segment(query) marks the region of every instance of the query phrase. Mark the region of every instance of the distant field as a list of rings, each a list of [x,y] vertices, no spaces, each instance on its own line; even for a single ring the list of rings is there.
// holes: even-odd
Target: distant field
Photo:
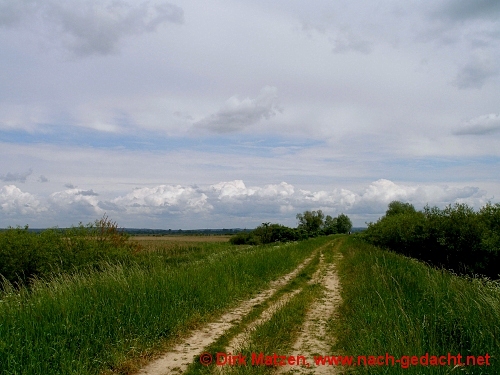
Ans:
[[[231,237],[230,235],[176,235],[154,236],[132,236],[130,239],[141,243],[145,241],[156,241],[175,242],[211,242],[228,242]]]

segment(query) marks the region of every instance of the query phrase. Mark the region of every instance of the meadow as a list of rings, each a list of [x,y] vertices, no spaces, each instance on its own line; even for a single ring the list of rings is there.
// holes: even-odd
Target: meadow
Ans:
[[[1,256],[14,263],[26,259],[14,254],[10,259],[7,244],[21,244],[22,254],[33,260],[33,278],[13,276],[14,283],[4,279],[0,294],[0,374],[132,374],[185,340],[192,333],[222,319],[223,314],[231,313],[244,302],[250,302],[249,309],[206,346],[198,348],[189,366],[179,372],[192,375],[228,373],[247,374],[297,373],[299,367],[283,369],[278,365],[225,367],[201,364],[199,356],[204,351],[213,354],[234,350],[250,358],[253,353],[306,354],[311,361],[314,355],[345,356],[391,356],[395,359],[443,355],[488,356],[488,365],[462,366],[458,364],[433,366],[400,362],[393,365],[346,365],[302,369],[304,373],[315,373],[400,374],[500,374],[500,283],[485,278],[461,276],[395,252],[384,250],[366,242],[362,235],[345,235],[321,236],[296,242],[255,245],[232,245],[225,236],[158,236],[128,237],[117,232],[114,223],[107,221],[65,232],[49,231],[45,234],[30,235],[23,227],[0,233]],[[325,316],[310,314],[336,297],[326,284],[333,271],[338,275],[340,300],[335,300],[335,308]],[[314,337],[321,345],[297,348],[297,341],[306,334]],[[277,280],[283,281],[270,294],[264,292]],[[58,268],[46,266],[54,261],[64,265]],[[316,323],[325,327],[311,331]],[[74,267],[69,267],[68,259],[75,261]],[[39,253],[32,250],[41,245]]]
[[[427,366],[417,365],[404,368],[398,363],[394,366],[364,366],[355,368],[355,373],[364,374],[500,374],[500,283],[488,279],[459,276],[446,270],[433,268],[424,263],[393,252],[380,249],[357,238],[349,238],[340,249],[344,259],[339,264],[339,275],[341,280],[343,302],[339,310],[339,316],[331,321],[331,333],[338,340],[331,350],[355,356],[364,355],[384,356],[388,353],[397,359],[403,356],[436,356],[461,354],[463,363],[467,356],[490,356],[489,365],[461,366],[452,359],[452,366]]]
[[[31,279],[28,286],[14,286],[4,281],[0,305],[0,374],[96,374],[104,372],[128,373],[190,329],[194,328],[262,288],[272,280],[295,267],[325,239],[319,238],[285,246],[234,246],[226,242],[216,243],[177,244],[166,241],[135,254],[135,259],[101,264],[96,268],[77,269],[70,273],[52,274],[44,278]]]

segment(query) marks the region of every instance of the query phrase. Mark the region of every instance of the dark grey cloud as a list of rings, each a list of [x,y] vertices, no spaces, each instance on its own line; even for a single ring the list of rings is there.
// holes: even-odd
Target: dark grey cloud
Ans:
[[[0,0],[0,26],[9,27],[15,26],[20,23],[22,19],[31,14],[34,13],[35,9],[37,6],[36,2],[23,0],[14,1],[8,0]]]
[[[491,114],[487,115],[481,116],[475,118],[468,121],[459,129],[454,132],[455,135],[486,135],[496,133],[500,131],[500,114]]]
[[[77,187],[71,183],[68,183],[64,185],[66,188],[70,189],[74,189]]]
[[[45,182],[49,182],[48,178],[43,175],[40,175],[39,180],[38,178],[38,182],[45,183]]]
[[[263,119],[268,119],[281,111],[277,103],[277,88],[267,86],[261,90],[260,94],[254,99],[247,98],[241,101],[236,97],[231,97],[218,112],[207,117],[195,123],[194,126],[207,129],[216,133],[228,133],[242,130],[249,126],[255,124]]]
[[[444,3],[436,12],[436,16],[456,21],[464,21],[478,18],[498,20],[500,13],[500,2],[497,0],[476,0],[472,1],[468,0],[451,0]]]
[[[485,59],[475,59],[463,67],[458,73],[453,83],[456,86],[460,89],[481,89],[488,81],[491,78],[499,74],[497,64]]]
[[[22,173],[14,173],[8,172],[8,173],[4,175],[0,175],[0,180],[4,181],[5,182],[19,182],[23,183],[26,182],[27,177],[31,175],[32,173],[32,169],[30,169],[26,172]]]
[[[51,1],[41,2],[25,0],[21,1],[4,1],[0,2],[0,26],[15,26],[23,23],[32,28],[43,24],[50,30],[49,34],[41,33],[59,41],[65,47],[78,56],[99,55],[104,55],[116,52],[120,40],[127,36],[153,32],[161,25],[165,23],[183,23],[184,16],[182,8],[166,2],[152,4],[148,1],[137,4],[118,0],[112,1],[79,0],[69,1]],[[42,30],[35,30],[38,34]]]
[[[81,190],[77,193],[80,195],[85,196],[98,196],[99,194],[94,192],[93,189],[89,189],[91,190]]]

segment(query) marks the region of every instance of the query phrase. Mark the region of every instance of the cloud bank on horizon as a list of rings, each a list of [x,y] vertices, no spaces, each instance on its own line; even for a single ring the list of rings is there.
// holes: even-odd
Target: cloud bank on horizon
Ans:
[[[151,227],[163,227],[167,224],[183,224],[191,227],[187,229],[213,227],[215,217],[218,223],[226,227],[257,226],[262,221],[284,222],[293,227],[295,214],[310,209],[322,209],[326,214],[337,215],[345,212],[359,222],[360,218],[375,217],[384,212],[391,201],[400,200],[414,204],[417,208],[454,203],[464,203],[477,207],[489,202],[486,192],[474,187],[459,188],[446,186],[430,185],[411,186],[396,184],[390,180],[381,179],[371,183],[360,192],[356,192],[346,189],[336,189],[329,191],[310,191],[296,188],[292,185],[284,182],[262,186],[247,187],[242,180],[228,181],[202,187],[197,186],[163,185],[136,188],[122,196],[110,198],[101,198],[99,193],[74,187],[52,193],[48,196],[42,197],[24,191],[15,185],[5,185],[0,191],[0,208],[4,219],[16,220],[29,219],[38,224],[57,222],[60,217],[84,217],[89,220],[106,214],[111,217],[116,218],[128,226],[140,222]],[[194,222],[200,227],[192,227]]]
[[[215,0],[209,7],[196,1],[71,0],[67,1],[0,0],[0,209],[0,225],[65,226],[94,220],[105,212],[122,226],[172,228],[251,227],[270,220],[294,226],[296,212],[320,208],[331,215],[343,212],[353,215],[355,226],[378,219],[392,199],[406,200],[419,207],[464,202],[477,208],[488,201],[497,202],[500,191],[500,11],[499,1],[438,0],[401,3],[395,0],[372,3],[356,0],[348,2],[281,0],[271,2]]]

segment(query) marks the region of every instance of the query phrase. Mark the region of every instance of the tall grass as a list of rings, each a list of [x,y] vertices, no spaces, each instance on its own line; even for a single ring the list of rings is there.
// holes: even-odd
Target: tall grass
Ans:
[[[233,247],[207,256],[201,261],[188,262],[174,267],[159,262],[157,266],[125,265],[111,265],[101,273],[96,271],[56,277],[51,280],[35,280],[29,288],[13,289],[7,284],[0,305],[0,374],[97,374],[104,370],[118,369],[126,359],[146,353],[157,344],[178,335],[262,287],[271,280],[292,269],[327,239],[319,238],[285,246],[269,246],[237,249]]]
[[[491,366],[456,367],[452,366],[411,366],[407,370],[397,366],[356,367],[356,373],[383,374],[500,374],[500,285],[494,282],[457,276],[445,271],[435,269],[415,260],[393,253],[385,251],[350,237],[341,248],[344,257],[339,266],[343,302],[340,309],[340,318],[332,321],[333,333],[338,339],[335,350],[351,355],[384,355],[388,353],[396,358],[406,355],[410,356],[460,354],[464,356],[489,354]]]

